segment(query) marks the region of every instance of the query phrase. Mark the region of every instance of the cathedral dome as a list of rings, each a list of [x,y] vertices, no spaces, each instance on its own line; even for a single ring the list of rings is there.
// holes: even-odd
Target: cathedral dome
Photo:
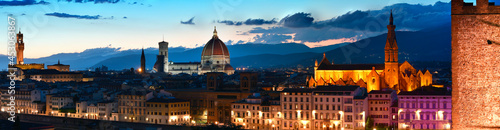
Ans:
[[[211,40],[208,41],[204,47],[202,52],[202,56],[206,56],[219,55],[229,56],[229,53],[227,48],[225,44],[219,39],[217,35],[217,32],[214,28],[214,34]]]

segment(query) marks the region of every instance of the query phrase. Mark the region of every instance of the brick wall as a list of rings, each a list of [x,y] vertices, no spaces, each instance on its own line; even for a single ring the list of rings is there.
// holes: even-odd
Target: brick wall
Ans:
[[[453,89],[452,94],[452,129],[496,129],[500,128],[500,44],[488,44],[488,40],[495,42],[500,43],[500,6],[489,6],[487,0],[477,0],[476,6],[464,4],[462,0],[452,0],[452,85]]]

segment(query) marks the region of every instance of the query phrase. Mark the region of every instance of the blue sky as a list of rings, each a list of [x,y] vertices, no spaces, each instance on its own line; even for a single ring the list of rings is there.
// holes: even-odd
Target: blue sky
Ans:
[[[357,10],[365,11],[370,10],[380,10],[387,6],[399,3],[430,5],[435,4],[438,0],[316,0],[312,1],[300,0],[216,0],[212,1],[206,0],[135,0],[119,1],[115,3],[73,2],[62,2],[45,0],[49,3],[30,4],[22,6],[10,6],[7,0],[7,4],[0,2],[0,13],[4,18],[11,14],[17,19],[17,23],[25,37],[25,57],[30,58],[43,57],[58,53],[69,52],[80,52],[90,48],[109,47],[119,47],[123,49],[131,49],[157,47],[157,43],[163,39],[170,43],[170,47],[182,46],[190,48],[204,45],[211,37],[214,26],[217,26],[217,30],[221,39],[226,42],[231,40],[230,44],[252,42],[267,43],[300,42],[312,47],[353,41],[386,31],[382,29],[369,31],[343,27],[327,28],[317,27],[320,23]],[[314,18],[313,24],[302,27],[286,27],[282,19],[300,12],[308,13],[310,17]],[[261,19],[265,21],[275,21],[271,24],[249,25],[243,23],[248,19]],[[225,20],[239,22],[244,24],[237,26],[218,23]],[[0,26],[0,30],[5,30],[4,35],[0,35],[0,39],[7,39],[7,21],[4,26]],[[418,27],[406,26],[400,29],[414,30],[422,28]],[[369,15],[386,13],[387,11],[372,12]],[[323,33],[328,35],[317,37],[314,33]],[[7,54],[6,49],[1,49],[0,54]],[[259,31],[263,33],[250,33]]]

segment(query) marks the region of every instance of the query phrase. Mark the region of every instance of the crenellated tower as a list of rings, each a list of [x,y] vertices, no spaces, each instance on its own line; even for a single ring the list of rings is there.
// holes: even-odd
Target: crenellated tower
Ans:
[[[17,35],[16,48],[16,59],[17,57],[16,62],[17,60],[16,64],[24,64],[23,54],[24,48],[23,35],[19,30],[19,33]]]

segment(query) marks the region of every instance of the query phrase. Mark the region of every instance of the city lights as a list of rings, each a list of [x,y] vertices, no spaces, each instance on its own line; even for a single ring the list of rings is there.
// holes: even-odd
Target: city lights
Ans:
[[[387,2],[370,0],[354,1],[283,1],[279,2],[259,1],[178,1],[174,2],[156,1],[129,2],[116,0],[90,1],[70,1],[71,9],[56,10],[48,7],[65,4],[61,1],[45,2],[22,2],[15,0],[0,2],[7,10],[8,19],[4,21],[8,34],[2,38],[8,41],[7,55],[0,51],[0,57],[4,57],[0,90],[0,115],[8,122],[23,121],[32,125],[20,125],[22,129],[48,128],[53,129],[74,129],[78,128],[103,129],[119,127],[135,129],[224,129],[301,130],[428,129],[465,130],[500,127],[497,96],[500,70],[500,3],[489,0],[458,0],[444,1],[436,0]],[[94,10],[108,10],[113,13],[99,13]],[[0,126],[0,130],[13,128]],[[31,15],[42,13],[33,19]],[[15,24],[15,18],[23,21]]]

